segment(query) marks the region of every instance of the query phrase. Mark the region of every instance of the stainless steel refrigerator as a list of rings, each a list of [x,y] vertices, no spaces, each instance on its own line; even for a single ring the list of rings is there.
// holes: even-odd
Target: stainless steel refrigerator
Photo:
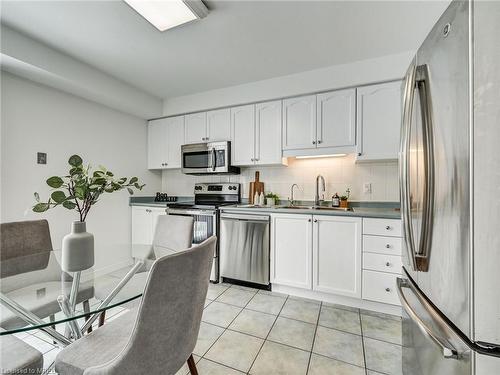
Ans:
[[[405,245],[402,277],[398,279],[398,292],[403,308],[403,374],[408,375],[500,375],[500,1],[453,1],[441,17],[419,49],[408,70],[404,86],[402,133],[400,156],[400,186]]]

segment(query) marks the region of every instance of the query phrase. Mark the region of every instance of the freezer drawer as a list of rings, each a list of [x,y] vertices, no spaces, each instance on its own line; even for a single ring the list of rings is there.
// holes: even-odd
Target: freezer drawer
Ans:
[[[261,215],[221,214],[220,221],[220,267],[221,277],[264,285],[269,285],[270,281],[270,249],[269,216]]]

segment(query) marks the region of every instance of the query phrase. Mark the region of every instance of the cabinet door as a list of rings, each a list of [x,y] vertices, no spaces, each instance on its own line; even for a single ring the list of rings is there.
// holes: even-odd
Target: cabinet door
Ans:
[[[361,274],[362,270],[361,259],[361,218],[356,218],[337,216],[318,216],[313,216],[313,289],[317,291],[325,292],[360,298],[361,296]]]
[[[401,120],[401,81],[392,82],[362,87],[357,89],[357,120],[358,142],[358,153],[357,160],[386,160],[390,159],[397,160],[399,147]]]
[[[273,283],[307,289],[311,289],[312,275],[312,215],[305,215],[285,214],[283,215],[273,215],[272,221],[271,252],[271,278]]]
[[[256,105],[256,130],[255,134],[256,138],[255,147],[255,158],[256,164],[281,164],[282,160],[282,148],[281,144],[282,124],[282,101],[271,101],[273,102],[260,103]]]
[[[148,169],[158,169],[165,168],[165,164],[168,158],[168,141],[167,143],[168,136],[167,123],[167,119],[151,120],[148,125]]]
[[[317,95],[317,141],[318,147],[324,148],[329,147],[355,147],[356,124],[355,120],[356,108],[356,89],[346,89],[321,94]]]
[[[166,209],[164,208],[149,208],[150,212],[151,220],[150,218],[151,224],[150,228],[151,234],[151,243],[153,242],[154,236],[156,230],[156,226],[158,221],[158,217],[162,215],[166,215]]]
[[[246,105],[243,106],[231,108],[231,139],[232,165],[250,165],[254,164],[255,154],[255,105]]]
[[[146,207],[142,207],[134,206],[132,209],[132,244],[152,244],[152,220],[151,209]]]
[[[181,147],[184,143],[184,116],[177,116],[177,117],[166,118],[168,125],[168,133],[167,137],[168,149],[167,164],[166,168],[181,168]]]
[[[199,143],[206,142],[207,135],[206,116],[206,112],[200,112],[202,113],[197,113],[185,115],[185,143]]]
[[[207,141],[213,142],[218,141],[226,141],[230,140],[230,130],[231,126],[230,117],[230,108],[225,109],[217,110],[207,112]]]
[[[287,99],[283,101],[283,149],[286,150],[316,148],[316,95],[309,95],[300,97]]]

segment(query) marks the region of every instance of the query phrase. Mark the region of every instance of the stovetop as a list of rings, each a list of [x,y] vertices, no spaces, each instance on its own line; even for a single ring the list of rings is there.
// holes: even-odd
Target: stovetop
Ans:
[[[211,209],[216,209],[222,206],[232,205],[236,203],[232,202],[221,202],[217,203],[213,202],[209,203],[196,203],[193,201],[189,201],[191,202],[171,203],[167,204],[167,207],[177,209],[202,209],[206,210]]]
[[[197,183],[194,187],[194,200],[190,201],[171,203],[166,204],[169,208],[182,209],[217,209],[218,207],[236,204],[240,203],[240,183]]]

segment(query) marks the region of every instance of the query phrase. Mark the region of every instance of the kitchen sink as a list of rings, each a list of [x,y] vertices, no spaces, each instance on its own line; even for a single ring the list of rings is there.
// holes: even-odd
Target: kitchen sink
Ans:
[[[274,208],[283,209],[301,209],[306,210],[306,209],[310,210],[329,211],[352,211],[352,209],[350,208],[345,208],[326,206],[315,206],[295,205],[287,205],[283,206],[277,206]]]

